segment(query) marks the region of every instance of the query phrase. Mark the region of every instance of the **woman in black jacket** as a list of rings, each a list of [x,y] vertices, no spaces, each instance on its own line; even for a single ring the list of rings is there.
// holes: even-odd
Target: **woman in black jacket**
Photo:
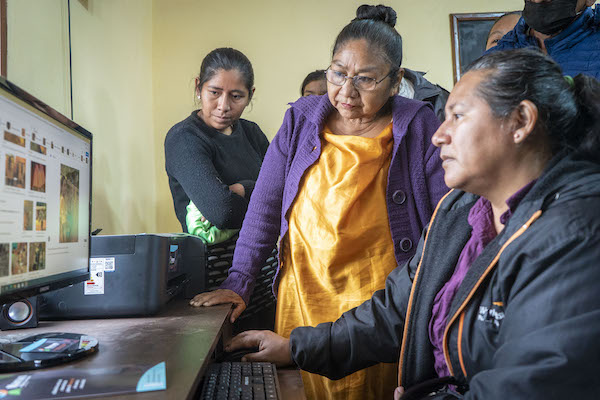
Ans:
[[[600,390],[600,299],[597,288],[600,277],[600,82],[587,76],[563,77],[559,66],[543,54],[529,50],[492,53],[477,61],[454,88],[446,106],[446,119],[431,141],[441,149],[446,184],[454,189],[441,200],[421,240],[415,258],[389,275],[385,289],[375,293],[371,300],[346,313],[335,322],[294,329],[289,340],[264,331],[247,332],[234,338],[228,349],[259,345],[259,352],[245,356],[247,360],[269,360],[281,364],[296,363],[300,368],[335,379],[380,362],[400,362],[396,399],[407,389],[402,399],[579,399],[596,398]]]

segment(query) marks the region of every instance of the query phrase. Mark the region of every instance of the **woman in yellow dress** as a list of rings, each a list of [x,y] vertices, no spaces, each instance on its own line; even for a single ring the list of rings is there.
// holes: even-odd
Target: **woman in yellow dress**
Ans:
[[[326,73],[327,95],[305,97],[292,104],[278,133],[269,147],[240,233],[228,279],[215,291],[198,295],[190,303],[195,306],[208,306],[225,302],[234,302],[233,321],[245,308],[257,275],[272,246],[280,236],[280,267],[274,285],[277,298],[276,332],[286,338],[297,326],[314,325],[333,319],[370,298],[373,292],[383,288],[389,272],[412,256],[422,228],[427,224],[436,203],[446,191],[438,152],[431,142],[431,137],[440,125],[429,104],[396,96],[402,77],[402,39],[394,28],[396,13],[389,7],[364,5],[357,10],[357,17],[340,32],[335,43],[331,64]],[[337,381],[303,372],[305,391],[309,399],[377,399],[391,396],[396,386],[396,364],[380,364]]]

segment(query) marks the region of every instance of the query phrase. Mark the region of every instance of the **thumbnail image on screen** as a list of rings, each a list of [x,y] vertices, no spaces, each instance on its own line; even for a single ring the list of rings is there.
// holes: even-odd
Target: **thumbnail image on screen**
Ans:
[[[10,243],[1,243],[0,246],[0,277],[7,276],[9,275],[9,271],[10,249]]]
[[[19,136],[11,133],[7,131],[4,131],[4,139],[7,141],[23,147],[25,147],[26,142],[25,138]]]
[[[29,271],[37,271],[45,269],[46,246],[46,242],[34,242],[29,244]]]
[[[28,270],[27,261],[27,243],[12,243],[12,263],[11,274],[14,275],[26,273]]]
[[[47,208],[47,204],[43,202],[36,202],[36,231],[45,231],[46,229]]]
[[[24,200],[24,208],[23,229],[25,231],[29,231],[33,230],[33,201],[29,200]]]
[[[46,165],[31,161],[31,190],[39,192],[46,192]]]
[[[68,242],[78,242],[79,193],[79,170],[69,167],[61,163],[60,206],[60,217],[59,242],[63,243]]]
[[[46,147],[33,142],[31,142],[30,145],[31,150],[35,151],[43,155],[46,155],[47,153]]]
[[[11,186],[19,188],[25,188],[26,173],[26,159],[22,157],[7,154],[6,157],[5,182],[7,186]]]

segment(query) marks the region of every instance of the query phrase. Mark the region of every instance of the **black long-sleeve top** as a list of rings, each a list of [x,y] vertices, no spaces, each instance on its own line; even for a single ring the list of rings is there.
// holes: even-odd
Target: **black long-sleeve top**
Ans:
[[[198,115],[197,109],[188,117],[171,128],[165,137],[165,166],[174,203],[175,213],[182,226],[183,231],[187,232],[186,220],[186,208],[191,200],[205,217],[219,229],[233,229],[240,228],[245,215],[250,197],[269,143],[265,135],[256,123],[242,119],[236,122],[230,135],[226,135],[206,125]],[[245,188],[245,198],[230,191],[228,186],[240,182]]]

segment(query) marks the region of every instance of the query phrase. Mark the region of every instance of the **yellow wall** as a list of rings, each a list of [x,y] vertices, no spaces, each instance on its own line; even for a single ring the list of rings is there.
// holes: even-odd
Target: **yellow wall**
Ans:
[[[68,59],[68,38],[66,26],[67,22],[67,2],[63,0],[48,0],[42,2],[38,0],[7,0],[7,78],[16,84],[37,97],[61,113],[70,117],[70,97]]]
[[[356,7],[366,2],[362,0],[307,0],[297,1],[263,0],[195,1],[189,0],[154,0],[153,43],[154,112],[157,189],[157,215],[158,229],[162,231],[176,231],[178,226],[173,209],[164,167],[163,142],[165,133],[175,123],[186,117],[194,107],[193,79],[205,54],[217,47],[230,46],[243,51],[254,65],[256,91],[252,106],[243,116],[258,123],[269,138],[273,137],[280,125],[288,103],[299,97],[299,86],[308,72],[329,66],[331,48],[337,34],[355,15]],[[502,11],[522,9],[523,0],[457,0],[451,1],[429,0],[396,0],[385,2],[398,12],[397,28],[404,38],[404,66],[427,72],[427,78],[451,90],[453,80],[449,17],[451,13]],[[378,5],[382,1],[367,2]]]
[[[88,0],[84,1],[71,1],[72,31],[74,119],[94,134],[92,229],[103,228],[103,233],[133,233],[157,231],[155,215],[157,193],[154,155],[155,135],[152,113],[152,4],[145,0]]]

